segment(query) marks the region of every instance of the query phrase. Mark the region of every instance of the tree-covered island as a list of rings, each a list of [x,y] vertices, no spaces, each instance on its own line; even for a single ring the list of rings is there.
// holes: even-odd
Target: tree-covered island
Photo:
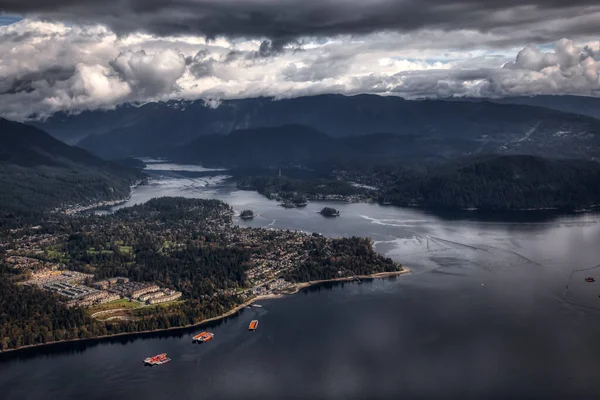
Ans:
[[[325,207],[319,211],[320,214],[327,217],[336,217],[340,215],[340,211],[330,207]]]
[[[253,211],[251,210],[243,210],[240,214],[240,218],[243,219],[253,219],[255,215]]]

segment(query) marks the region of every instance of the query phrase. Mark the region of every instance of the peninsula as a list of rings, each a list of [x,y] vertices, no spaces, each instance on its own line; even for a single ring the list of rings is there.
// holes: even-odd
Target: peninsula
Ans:
[[[345,281],[398,275],[407,272],[402,266],[374,252],[370,238],[327,238],[316,234],[240,227],[232,224],[233,209],[225,203],[215,200],[160,198],[104,216],[56,214],[37,225],[14,229],[1,237],[2,255],[0,289],[0,312],[8,317],[0,321],[0,349],[4,351],[32,345],[169,329],[195,325],[230,315],[253,301],[290,294],[310,285],[330,281]],[[18,308],[9,306],[16,303],[24,305]]]

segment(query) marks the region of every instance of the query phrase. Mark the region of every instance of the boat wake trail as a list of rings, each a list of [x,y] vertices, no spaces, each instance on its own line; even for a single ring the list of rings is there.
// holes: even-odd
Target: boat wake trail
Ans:
[[[474,246],[461,243],[448,240],[436,237],[430,236],[426,236],[427,239],[432,239],[430,240],[435,241],[452,245],[455,245],[467,248],[474,250],[479,250],[488,252],[485,249]]]
[[[514,251],[502,248],[486,245],[475,246],[436,237],[428,236],[427,237],[433,240],[451,245],[455,245],[474,250],[481,251],[489,253],[493,251],[498,251],[502,252],[509,253],[516,256],[522,260],[528,263],[537,265],[541,266],[542,264],[530,259],[525,256]]]
[[[509,253],[514,255],[526,262],[528,263],[537,265],[541,266],[543,265],[526,257],[514,251],[502,248],[495,247],[487,245],[486,246],[482,246],[489,249],[496,250]]]
[[[579,269],[574,270],[574,272],[580,272],[587,271],[595,269],[600,268],[600,264],[589,268]]]

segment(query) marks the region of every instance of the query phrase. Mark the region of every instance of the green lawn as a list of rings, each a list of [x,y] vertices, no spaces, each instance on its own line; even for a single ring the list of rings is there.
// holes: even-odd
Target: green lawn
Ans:
[[[99,254],[98,253],[98,251],[94,250],[88,250],[88,254],[93,255]],[[102,250],[102,254],[113,254],[113,251],[111,250]]]
[[[167,307],[176,304],[185,302],[185,300],[180,299],[174,301],[163,303],[152,305],[147,305],[146,307],[150,308],[155,307],[153,308]]]
[[[132,251],[132,246],[119,246],[121,254],[122,253],[131,253]]]
[[[52,259],[56,259],[60,258],[61,255],[63,255],[63,253],[55,250],[47,250],[47,256]]]
[[[129,299],[120,299],[115,301],[103,304],[96,305],[89,308],[89,313],[95,313],[95,312],[121,308],[132,309],[142,306],[142,304],[136,301],[129,301]]]

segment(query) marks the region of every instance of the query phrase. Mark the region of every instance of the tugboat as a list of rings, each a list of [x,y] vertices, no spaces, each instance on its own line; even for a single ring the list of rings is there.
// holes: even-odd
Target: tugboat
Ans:
[[[152,366],[165,364],[171,361],[171,359],[167,357],[167,353],[163,353],[153,357],[149,357],[145,359],[144,360],[144,364],[147,365]]]
[[[595,282],[595,279],[592,277],[589,277],[585,278],[585,281],[589,283],[591,283]]]
[[[251,331],[255,331],[257,329],[258,325],[258,321],[256,320],[252,320],[249,325],[248,330]]]

